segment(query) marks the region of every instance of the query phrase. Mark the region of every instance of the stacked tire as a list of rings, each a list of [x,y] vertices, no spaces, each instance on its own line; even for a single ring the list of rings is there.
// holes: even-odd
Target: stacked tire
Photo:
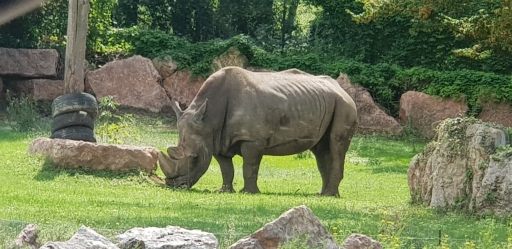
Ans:
[[[52,113],[51,134],[51,138],[78,140],[90,142],[96,142],[94,135],[94,121],[98,115],[98,105],[95,97],[86,93],[74,93],[58,96],[52,103]]]

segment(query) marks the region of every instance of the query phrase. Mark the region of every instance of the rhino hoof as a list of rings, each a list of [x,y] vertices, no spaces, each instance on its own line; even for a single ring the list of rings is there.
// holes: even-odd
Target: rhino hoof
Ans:
[[[219,188],[214,192],[223,193],[234,193],[236,192],[233,188],[232,186],[223,185],[223,186]]]
[[[254,194],[259,194],[260,192],[258,188],[254,189],[244,188],[241,190],[240,191],[241,193]]]

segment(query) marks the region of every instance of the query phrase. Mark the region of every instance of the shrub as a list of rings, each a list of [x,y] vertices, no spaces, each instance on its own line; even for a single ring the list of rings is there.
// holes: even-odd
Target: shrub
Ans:
[[[119,115],[115,113],[120,103],[115,102],[113,96],[107,96],[102,98],[98,104],[100,114],[98,118],[95,132],[99,139],[99,141],[108,143],[113,144],[122,144],[124,143],[123,139],[128,138],[132,138],[137,140],[139,136],[139,132],[135,127],[135,121],[133,115],[129,114]]]
[[[18,98],[14,98],[9,95],[7,99],[9,104],[7,108],[7,119],[12,130],[18,132],[25,132],[33,130],[39,128],[39,120],[40,118],[37,110],[37,106],[35,102],[28,97],[22,96]]]

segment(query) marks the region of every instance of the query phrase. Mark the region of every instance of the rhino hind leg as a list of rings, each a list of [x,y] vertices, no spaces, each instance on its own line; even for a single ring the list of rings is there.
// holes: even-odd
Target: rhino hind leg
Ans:
[[[326,191],[329,181],[329,177],[331,170],[332,160],[331,155],[329,152],[329,141],[328,136],[324,135],[324,136],[311,150],[315,157],[317,163],[317,167],[320,173],[322,180],[322,187],[318,194],[322,194]]]
[[[261,193],[257,185],[258,175],[260,164],[262,157],[262,152],[263,147],[256,142],[243,142],[241,145],[241,155],[243,159],[243,168],[244,188],[239,192],[254,194]]]
[[[316,158],[318,168],[322,177],[322,188],[319,193],[322,195],[331,196],[339,196],[339,186],[344,176],[344,170],[345,158],[353,135],[355,131],[356,121],[351,122],[343,118],[343,113],[337,113],[335,112],[329,128],[317,145],[316,145],[311,149]]]

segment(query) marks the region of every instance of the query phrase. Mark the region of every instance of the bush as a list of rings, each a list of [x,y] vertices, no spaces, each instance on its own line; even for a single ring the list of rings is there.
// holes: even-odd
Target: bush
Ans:
[[[15,98],[8,96],[8,102],[9,104],[7,108],[7,119],[12,130],[18,132],[27,132],[39,128],[39,120],[40,118],[37,110],[37,106],[35,102],[27,97],[23,96],[18,98]]]
[[[119,115],[115,113],[120,103],[115,102],[113,96],[107,96],[102,98],[98,104],[100,114],[98,118],[95,132],[101,142],[113,144],[122,144],[124,143],[123,139],[132,138],[138,140],[139,136],[139,132],[135,127],[135,121],[133,115],[129,114]]]

